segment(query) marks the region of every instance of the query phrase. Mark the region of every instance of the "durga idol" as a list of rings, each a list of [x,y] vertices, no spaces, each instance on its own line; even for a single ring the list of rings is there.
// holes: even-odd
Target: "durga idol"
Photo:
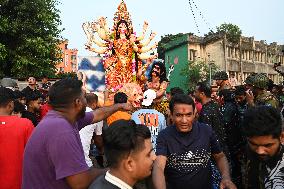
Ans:
[[[148,55],[150,51],[156,49],[157,43],[149,45],[157,33],[151,33],[148,39],[144,39],[148,27],[148,23],[144,22],[142,35],[138,36],[133,31],[132,22],[125,3],[123,1],[118,5],[118,9],[114,16],[114,25],[112,31],[108,28],[105,17],[100,17],[97,21],[84,23],[83,28],[87,36],[88,41],[85,45],[87,49],[96,53],[104,55],[103,63],[105,70],[105,82],[107,91],[115,92],[127,83],[139,83],[140,78],[145,74],[145,65],[142,64],[142,60],[156,57],[156,55]],[[94,37],[96,32],[99,38]],[[94,43],[97,47],[93,47]]]

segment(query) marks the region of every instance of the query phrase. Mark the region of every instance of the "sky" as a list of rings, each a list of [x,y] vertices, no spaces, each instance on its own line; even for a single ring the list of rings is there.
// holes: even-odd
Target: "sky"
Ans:
[[[153,41],[159,41],[161,37],[167,34],[187,33],[191,32],[197,35],[202,36],[209,32],[209,28],[215,30],[215,28],[223,23],[230,23],[238,25],[242,31],[243,36],[249,37],[254,36],[255,40],[266,40],[267,43],[276,42],[284,45],[284,0],[218,0],[190,0],[199,30],[197,27],[190,7],[189,0],[124,0],[131,15],[134,28],[137,34],[141,33],[144,20],[146,20],[149,24],[147,36],[152,30],[158,33]],[[84,45],[87,39],[82,28],[83,23],[89,21],[93,21],[101,16],[107,17],[109,28],[113,25],[112,19],[121,0],[59,0],[59,4],[57,8],[60,10],[60,15],[62,23],[61,28],[65,28],[61,35],[65,38],[69,40],[69,48],[75,48],[79,50],[77,55],[85,56],[94,54],[84,49]]]

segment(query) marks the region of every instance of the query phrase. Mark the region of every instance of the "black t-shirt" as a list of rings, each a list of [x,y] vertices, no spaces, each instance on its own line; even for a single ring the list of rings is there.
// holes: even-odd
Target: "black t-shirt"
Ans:
[[[42,95],[40,91],[36,89],[32,90],[34,89],[32,89],[28,86],[22,90],[22,92],[26,97],[31,95],[35,95],[41,97]]]
[[[22,118],[26,118],[30,120],[31,122],[32,120],[33,125],[36,127],[38,123],[38,120],[36,114],[33,113],[28,111],[23,111],[22,114],[21,118],[22,116]]]
[[[227,148],[226,144],[227,138],[225,131],[224,124],[224,119],[219,109],[219,107],[217,103],[212,100],[207,103],[202,105],[202,109],[199,115],[198,121],[209,125],[213,128],[213,130],[216,134],[221,146],[222,146],[223,150],[225,150],[226,155],[228,156]]]
[[[157,142],[156,154],[166,156],[167,160],[165,171],[165,176],[167,185],[167,189],[207,189],[212,188],[212,176],[210,165],[210,159],[212,154],[216,154],[221,152],[221,149],[214,132],[211,127],[203,123],[195,122],[192,127],[192,130],[188,133],[182,133],[178,132],[175,126],[170,126],[165,129],[160,133],[158,137]]]

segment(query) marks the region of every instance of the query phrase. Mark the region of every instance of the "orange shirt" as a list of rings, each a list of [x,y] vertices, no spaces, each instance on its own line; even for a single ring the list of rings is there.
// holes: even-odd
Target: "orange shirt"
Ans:
[[[0,188],[7,189],[21,189],[22,171],[23,159],[24,149],[31,134],[34,128],[33,123],[29,120],[24,118],[20,118],[17,116],[0,116],[0,175]]]
[[[115,121],[122,119],[125,120],[130,120],[131,118],[131,114],[128,113],[123,111],[117,111],[117,112],[113,114],[107,118],[107,122],[108,126]]]

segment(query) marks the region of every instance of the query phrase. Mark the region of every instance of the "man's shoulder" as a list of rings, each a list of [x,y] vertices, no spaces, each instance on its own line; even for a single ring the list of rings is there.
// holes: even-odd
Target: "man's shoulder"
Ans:
[[[162,137],[166,137],[170,136],[175,135],[177,131],[176,130],[175,126],[173,124],[172,126],[168,126],[160,132],[158,136]]]
[[[272,98],[275,96],[271,93],[266,91],[262,93],[257,96],[256,99],[260,99],[264,100],[267,99]]]
[[[100,176],[89,186],[89,189],[119,189],[118,187],[109,182],[105,179],[105,174]]]
[[[218,104],[214,101],[212,100],[202,105],[202,111],[209,110],[213,108],[218,108]]]
[[[61,133],[64,132],[66,132],[66,130],[73,131],[72,129],[72,125],[63,117],[56,113],[55,111],[51,110],[47,113],[47,114],[39,123],[37,127],[45,130],[53,130],[54,132],[53,131],[54,135],[56,132],[54,131],[57,131]]]
[[[133,114],[137,114],[144,113],[153,112],[153,109],[146,109],[142,108],[140,109],[135,111]]]
[[[34,126],[33,125],[33,123],[31,122],[32,121],[26,118],[16,118],[16,122],[26,127]]]
[[[276,108],[276,106],[277,108],[279,104],[278,100],[272,93],[268,92],[264,92],[264,93],[257,96],[256,99],[256,103],[262,105],[270,105]]]
[[[63,121],[68,123],[68,121],[56,111],[52,110],[50,110],[46,115],[43,120],[53,121],[54,119],[57,123],[57,121]]]
[[[32,89],[28,86],[27,86],[21,91],[24,92],[28,90],[30,90]]]
[[[129,112],[123,111],[116,111],[116,112],[111,115],[111,116],[116,117],[120,117],[122,115],[130,115],[131,118],[131,114],[127,113]]]
[[[212,127],[205,123],[197,121],[196,120],[193,124],[194,127],[197,127],[202,130],[212,130]]]
[[[212,127],[205,123],[196,121],[193,126],[196,130],[197,128],[200,134],[207,134],[211,135],[211,134],[213,131]]]
[[[19,125],[22,127],[34,127],[33,124],[29,119],[16,116],[10,116],[5,119],[8,120],[13,121],[10,123],[14,124]]]

